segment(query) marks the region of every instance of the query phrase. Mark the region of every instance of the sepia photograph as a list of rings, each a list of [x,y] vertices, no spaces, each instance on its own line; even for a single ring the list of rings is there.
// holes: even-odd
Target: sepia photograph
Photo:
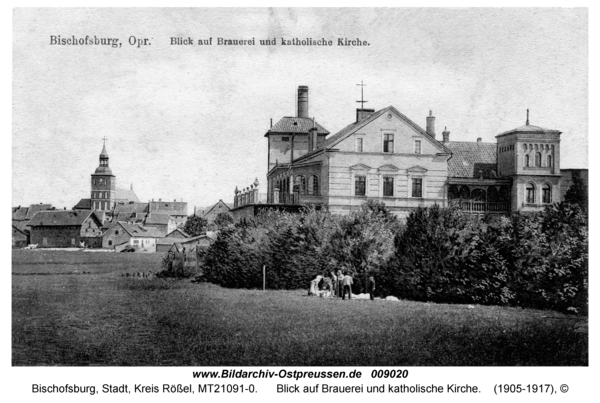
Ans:
[[[360,367],[585,367],[589,366],[588,307],[588,189],[588,8],[18,8],[12,10],[12,166],[11,367],[260,367],[339,367],[347,372]]]

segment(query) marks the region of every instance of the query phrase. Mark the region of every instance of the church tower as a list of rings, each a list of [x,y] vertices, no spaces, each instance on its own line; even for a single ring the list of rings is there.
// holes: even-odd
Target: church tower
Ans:
[[[112,210],[115,204],[116,188],[116,178],[113,174],[109,166],[109,157],[105,145],[105,137],[102,151],[99,157],[99,166],[91,176],[91,207],[93,210],[108,211]]]

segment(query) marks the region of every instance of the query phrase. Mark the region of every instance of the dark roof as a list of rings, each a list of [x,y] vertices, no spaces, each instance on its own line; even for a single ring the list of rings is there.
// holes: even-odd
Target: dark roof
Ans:
[[[392,106],[389,106],[371,114],[367,117],[357,122],[355,122],[347,126],[332,136],[327,138],[325,142],[321,144],[317,150],[326,148],[329,149],[356,131],[365,126],[387,112],[392,112],[409,125],[426,137],[427,137],[444,151],[449,153],[450,151],[445,147],[444,143],[438,141],[419,126]]]
[[[537,126],[529,125],[524,125],[524,126],[501,133],[496,136],[497,137],[515,133],[559,133],[561,132],[557,130],[547,129]]]
[[[163,236],[161,231],[159,231],[155,228],[147,228],[137,224],[131,224],[124,222],[119,221],[113,225],[119,224],[133,237],[145,237],[162,238]]]
[[[137,203],[140,201],[139,200],[133,189],[119,188],[117,187],[115,190],[115,199],[118,200],[127,200],[127,203],[128,202],[132,201]]]
[[[274,126],[269,129],[265,136],[272,134],[299,133],[308,133],[311,128],[313,128],[313,119],[309,118],[291,117],[284,117],[277,122]],[[329,131],[324,128],[319,124],[315,121],[314,123],[317,129],[317,133],[326,135],[330,133]]]
[[[22,220],[26,220],[28,209],[27,207],[17,207],[13,208],[12,216],[12,220],[17,220],[21,221]]]
[[[183,238],[189,238],[190,236],[182,230],[178,228],[176,228],[176,229],[167,234],[166,237],[169,237],[177,239],[182,238],[174,236],[177,233],[183,235]],[[171,236],[172,234],[173,236]]]
[[[170,215],[187,215],[187,202],[165,201],[160,200],[158,201],[151,201],[149,204],[149,212],[156,213],[164,213]]]
[[[30,233],[29,228],[27,228],[28,222],[26,221],[13,221],[12,224],[13,227],[21,232],[25,234]]]
[[[143,222],[145,219],[147,215],[146,213],[124,212],[120,212],[122,213],[118,213],[116,217],[116,221],[136,221]]]
[[[232,207],[226,203],[221,200],[218,201],[218,202],[206,209],[206,212],[204,212],[204,216],[205,216],[213,209],[220,204],[225,205],[223,206],[227,207],[227,210],[230,211]]]
[[[92,208],[91,199],[87,198],[84,198],[80,200],[73,208],[75,210],[79,209],[80,210],[89,210]]]
[[[445,143],[446,147],[452,151],[452,157],[448,162],[448,176],[452,178],[478,178],[482,176],[487,179],[496,178],[497,166],[497,147],[496,143],[473,142],[449,142]]]
[[[37,213],[28,224],[30,227],[39,226],[81,226],[87,218],[95,213],[91,211],[63,210],[53,210],[51,211],[42,211]],[[98,217],[94,215],[98,221],[102,222]]]
[[[170,220],[171,219],[169,215],[165,213],[151,213],[146,216],[145,224],[168,224]]]
[[[149,203],[129,203],[127,204],[116,204],[114,210],[114,214],[125,213],[148,213],[149,209]]]
[[[27,212],[26,219],[31,219],[35,216],[37,212],[47,210],[51,210],[53,205],[49,204],[45,204],[39,203],[41,204],[30,205]]]

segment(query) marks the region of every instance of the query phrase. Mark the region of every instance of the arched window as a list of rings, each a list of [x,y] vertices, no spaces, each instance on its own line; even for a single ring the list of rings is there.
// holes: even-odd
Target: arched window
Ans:
[[[458,199],[459,197],[459,191],[457,186],[455,185],[451,185],[448,190],[448,198],[452,200],[453,199]]]
[[[532,204],[535,203],[535,186],[531,183],[530,183],[526,185],[526,203]]]
[[[552,157],[553,156],[549,155],[547,157],[547,165],[548,167],[552,167]]]
[[[541,154],[540,152],[536,152],[535,157],[535,166],[537,167],[541,167]]]
[[[295,178],[295,187],[299,194],[304,195],[306,191],[306,180],[305,176],[301,175]]]
[[[524,151],[527,151],[527,144],[523,144]]]
[[[542,202],[548,204],[552,202],[552,189],[550,185],[548,184],[544,184],[544,185],[542,188]]]
[[[525,156],[525,167],[530,167],[530,157],[527,153]]]
[[[315,196],[319,194],[319,188],[318,177],[315,175],[313,175],[309,177],[308,184],[308,195],[313,195]]]
[[[486,200],[486,191],[482,189],[474,189],[471,194],[473,200],[476,201],[485,202]]]
[[[468,187],[464,185],[460,187],[459,198],[465,200],[469,200],[470,198],[470,191]]]

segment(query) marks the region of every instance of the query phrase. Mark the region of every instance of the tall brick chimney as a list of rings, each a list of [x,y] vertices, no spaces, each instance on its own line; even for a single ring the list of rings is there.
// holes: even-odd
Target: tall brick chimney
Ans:
[[[426,121],[426,132],[434,138],[435,138],[435,118],[432,114],[432,113],[431,109],[429,112],[429,116],[427,116]]]
[[[308,101],[308,86],[300,86],[298,87],[297,110],[297,117],[302,118],[309,118]]]

